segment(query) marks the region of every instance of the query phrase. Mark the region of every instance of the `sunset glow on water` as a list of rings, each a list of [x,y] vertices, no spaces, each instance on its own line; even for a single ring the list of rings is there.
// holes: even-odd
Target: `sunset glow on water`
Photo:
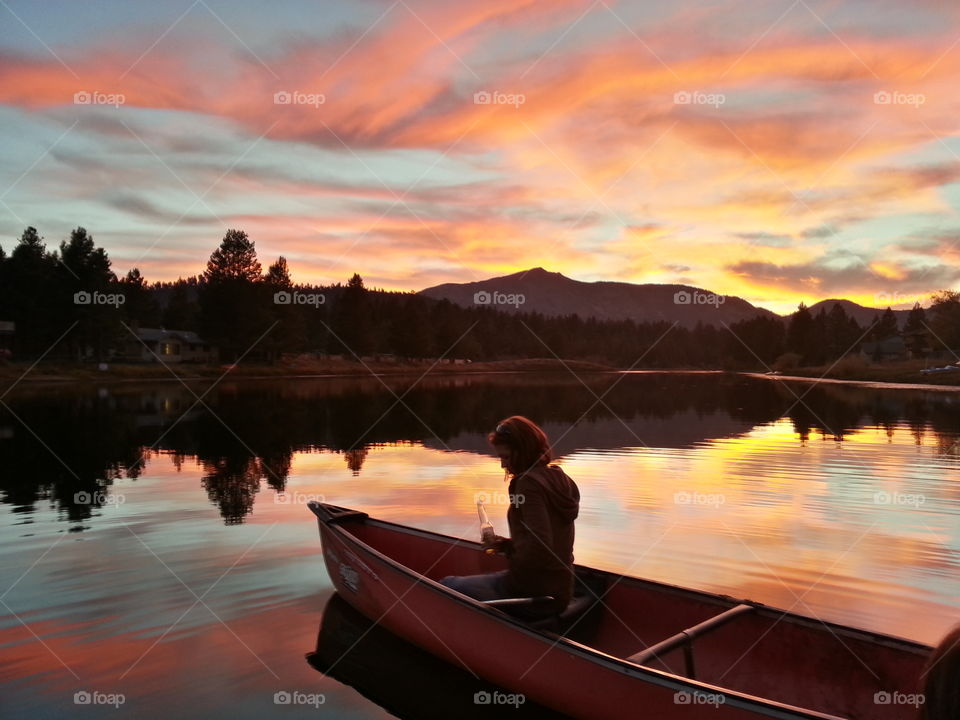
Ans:
[[[17,581],[3,599],[12,612],[1,625],[12,701],[19,712],[65,707],[78,689],[101,686],[126,695],[123,713],[173,707],[188,715],[228,687],[238,687],[252,710],[267,707],[283,687],[326,693],[326,707],[375,718],[380,711],[304,665],[331,585],[321,560],[315,520],[304,505],[312,498],[359,509],[379,518],[471,539],[477,538],[476,495],[484,493],[495,528],[506,530],[504,476],[469,413],[428,430],[405,423],[396,410],[372,430],[376,441],[350,453],[330,444],[316,418],[348,412],[351,426],[367,417],[364,407],[386,392],[376,381],[267,381],[231,387],[211,401],[227,426],[236,429],[251,421],[245,410],[282,396],[299,423],[293,443],[282,493],[272,472],[250,469],[248,450],[207,411],[191,417],[182,437],[172,432],[151,452],[135,479],[122,474],[104,489],[103,504],[87,517],[70,519],[59,506],[57,485],[20,476],[20,495],[36,484],[40,496],[32,505],[5,504],[2,516],[4,576]],[[621,377],[617,409],[635,402],[634,412],[578,419],[591,397],[577,381],[545,377],[523,392],[511,378],[431,381],[409,401],[420,412],[452,393],[469,409],[474,396],[497,398],[534,414],[548,395],[566,421],[543,421],[558,443],[560,462],[582,489],[575,553],[579,563],[674,584],[755,600],[818,618],[933,644],[960,613],[958,562],[960,492],[950,480],[958,470],[957,434],[940,420],[955,401],[951,396],[843,388],[814,392],[804,402],[835,432],[845,422],[842,440],[816,426],[802,440],[793,417],[776,417],[790,406],[791,395],[772,381],[689,375]],[[158,386],[93,393],[109,417],[148,400],[158,413],[135,412],[146,438],[158,435],[164,404],[181,409],[184,388]],[[883,406],[895,415],[923,400],[922,417],[877,425],[863,410]],[[32,444],[16,427],[3,452],[17,468]],[[87,392],[59,401],[66,416],[91,411]],[[44,395],[31,392],[11,406],[27,418]],[[186,437],[205,438],[199,457],[178,444]],[[254,420],[247,429],[252,447],[266,441]],[[599,396],[613,379],[602,376],[589,383]],[[247,468],[211,481],[215,467]],[[489,425],[500,415],[494,410],[476,421]],[[763,422],[746,421],[744,412],[771,417]],[[657,410],[669,396],[677,412]]]

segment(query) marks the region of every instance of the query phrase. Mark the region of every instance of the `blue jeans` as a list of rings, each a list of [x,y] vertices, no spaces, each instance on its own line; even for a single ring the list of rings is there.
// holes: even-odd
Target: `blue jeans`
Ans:
[[[511,597],[506,588],[507,569],[493,573],[464,576],[448,576],[438,581],[442,584],[461,593],[482,601],[500,599]]]

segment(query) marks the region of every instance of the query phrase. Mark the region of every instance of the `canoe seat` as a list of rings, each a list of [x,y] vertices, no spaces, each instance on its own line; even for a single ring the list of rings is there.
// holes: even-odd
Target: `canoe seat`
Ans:
[[[568,631],[590,634],[592,623],[586,617],[590,611],[603,605],[602,600],[607,591],[607,576],[585,568],[577,568],[573,597],[567,606],[561,613],[547,617],[527,620],[527,624],[536,629],[565,635]]]
[[[709,632],[714,630],[745,614],[755,610],[754,605],[744,604],[739,604],[725,611],[626,658],[627,661],[640,665],[648,665],[661,656],[681,647],[684,649],[687,676],[695,679],[695,671],[693,653],[693,641]]]
[[[524,606],[517,606],[513,608],[507,606],[502,609],[524,621],[529,626],[535,629],[561,633],[579,620],[593,605],[596,601],[595,597],[588,595],[573,596],[568,606],[560,613],[541,617],[531,617],[523,610]]]
[[[537,596],[535,597],[528,597],[506,598],[480,601],[484,604],[491,607],[503,608],[520,607],[527,607],[534,606],[541,603],[554,601],[554,596]]]
[[[560,632],[579,620],[593,605],[596,601],[596,597],[589,595],[579,595],[573,597],[565,609],[560,614],[527,622],[536,629]]]
[[[606,590],[606,580],[605,576],[586,570],[578,570],[575,582],[574,594],[567,606],[561,613],[544,616],[534,615],[537,604],[554,600],[551,596],[484,601],[486,605],[495,607],[522,620],[529,626],[535,629],[563,634],[569,629],[576,626],[585,630],[589,623],[580,623],[581,619],[593,608],[599,604]]]

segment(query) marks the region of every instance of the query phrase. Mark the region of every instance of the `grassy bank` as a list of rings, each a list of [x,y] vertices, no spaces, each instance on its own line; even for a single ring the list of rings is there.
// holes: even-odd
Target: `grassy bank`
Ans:
[[[14,382],[22,378],[21,382],[118,381],[217,378],[222,376],[250,378],[304,376],[361,376],[373,373],[386,375],[469,374],[496,372],[577,372],[612,371],[616,368],[594,363],[574,360],[562,361],[550,358],[539,358],[458,364],[423,362],[388,362],[344,360],[315,360],[268,364],[243,363],[233,366],[222,365],[176,364],[165,366],[158,364],[109,364],[106,370],[100,370],[96,364],[39,364],[31,369],[31,363],[11,363],[0,365],[0,380]]]
[[[936,367],[945,365],[946,361],[934,362],[917,360],[883,363],[870,363],[859,357],[851,357],[834,364],[815,367],[806,367],[783,369],[781,374],[817,378],[823,377],[840,380],[853,380],[870,382],[960,386],[960,371],[923,374],[922,370],[928,367]]]

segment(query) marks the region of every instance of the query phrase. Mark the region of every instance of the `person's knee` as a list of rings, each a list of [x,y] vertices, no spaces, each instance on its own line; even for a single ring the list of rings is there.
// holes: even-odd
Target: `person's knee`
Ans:
[[[446,576],[438,581],[440,584],[453,589],[457,589],[458,576]]]

